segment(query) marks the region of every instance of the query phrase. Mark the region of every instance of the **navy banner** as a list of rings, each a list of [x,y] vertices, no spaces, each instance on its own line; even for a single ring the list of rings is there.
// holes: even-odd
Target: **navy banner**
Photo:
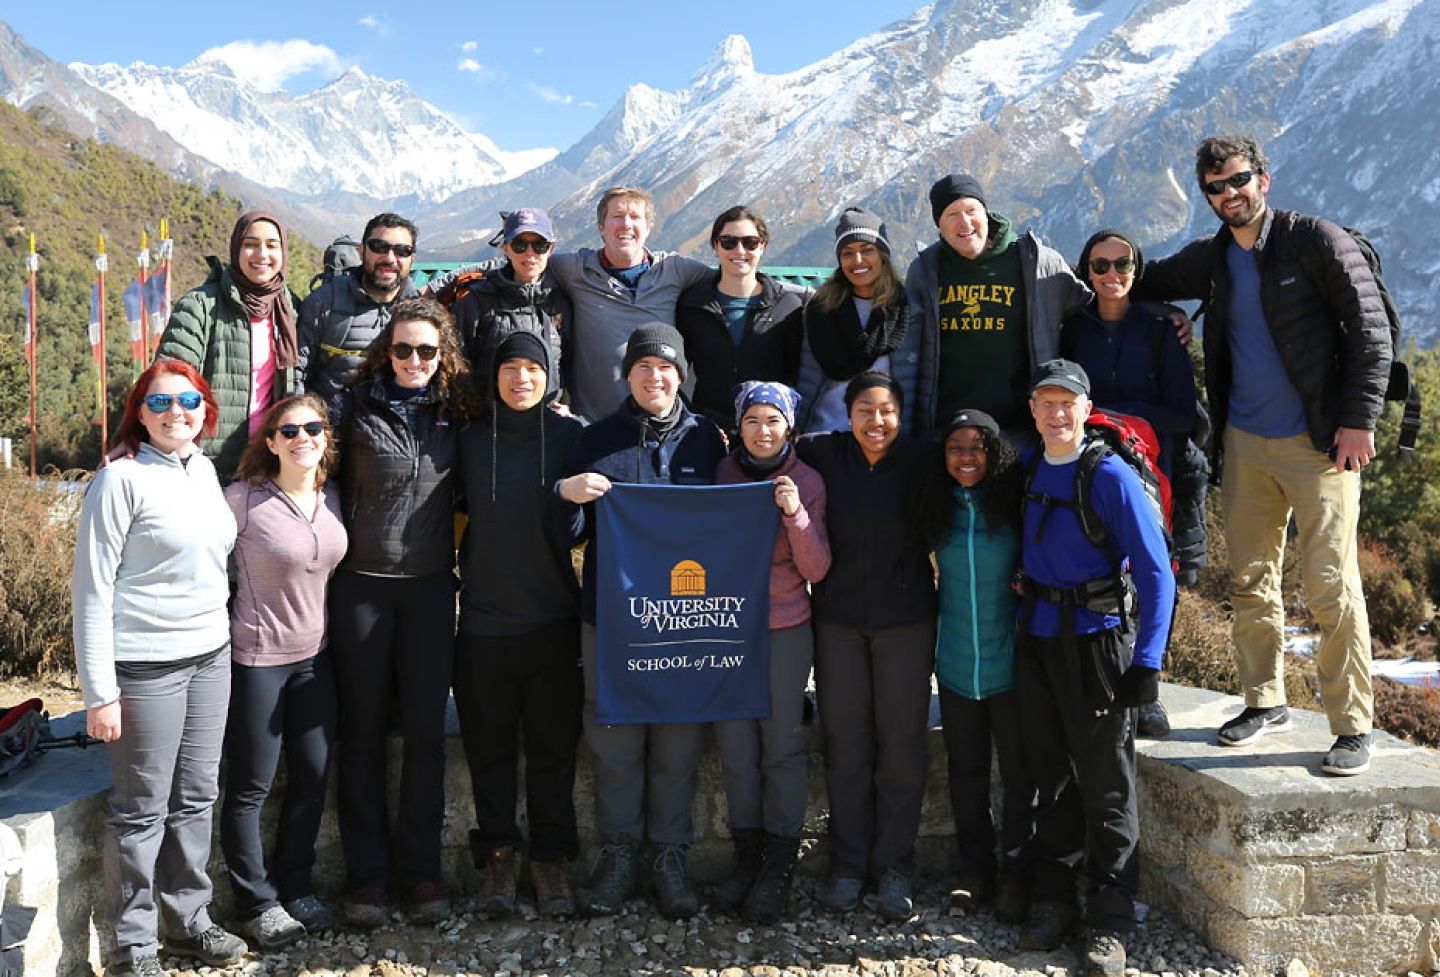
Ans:
[[[779,519],[772,482],[750,484],[694,487],[616,484],[596,502],[597,611],[596,722],[602,725],[705,722],[769,716],[768,615],[770,565]]]

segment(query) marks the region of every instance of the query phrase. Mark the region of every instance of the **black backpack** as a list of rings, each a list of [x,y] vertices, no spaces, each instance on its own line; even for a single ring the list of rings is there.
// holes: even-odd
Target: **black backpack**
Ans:
[[[347,235],[342,235],[331,242],[326,248],[323,255],[323,266],[321,271],[310,280],[310,291],[322,284],[330,281],[338,275],[352,268],[359,267],[362,261],[359,243]]]
[[[1398,359],[1400,351],[1401,324],[1397,305],[1383,279],[1380,255],[1374,245],[1362,231],[1348,226],[1343,228],[1355,242],[1373,275],[1379,291],[1389,325],[1394,357],[1385,397],[1386,401],[1400,402],[1404,404],[1400,429],[1398,451],[1400,460],[1409,463],[1414,461],[1414,449],[1421,423],[1421,401],[1419,388],[1413,381],[1406,363]]]

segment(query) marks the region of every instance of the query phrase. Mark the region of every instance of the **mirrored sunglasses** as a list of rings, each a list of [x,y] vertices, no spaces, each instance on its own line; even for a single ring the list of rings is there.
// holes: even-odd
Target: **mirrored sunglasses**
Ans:
[[[145,399],[145,404],[150,411],[156,414],[163,414],[169,412],[173,404],[178,402],[182,410],[191,411],[198,409],[203,403],[203,396],[198,391],[187,391],[177,394],[158,393],[147,395]]]

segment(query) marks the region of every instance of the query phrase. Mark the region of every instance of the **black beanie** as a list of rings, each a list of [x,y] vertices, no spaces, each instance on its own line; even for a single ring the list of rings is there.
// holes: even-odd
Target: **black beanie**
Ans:
[[[1089,283],[1088,268],[1091,251],[1096,244],[1108,239],[1117,239],[1129,245],[1136,264],[1135,279],[1137,283],[1143,274],[1144,260],[1140,247],[1128,234],[1118,229],[1105,228],[1090,236],[1082,249],[1076,271],[1078,277],[1084,282]]]
[[[676,366],[681,382],[686,378],[685,355],[683,339],[674,327],[656,320],[639,327],[632,332],[628,340],[622,363],[622,377],[627,377],[635,362],[644,357],[653,356],[666,360]]]
[[[989,212],[981,185],[977,179],[967,174],[950,174],[937,181],[930,189],[929,196],[932,212],[932,217],[937,226],[941,215],[950,204],[963,197],[969,197],[978,201]]]
[[[888,257],[891,253],[886,226],[879,217],[860,208],[848,208],[840,216],[835,228],[835,248],[837,259],[841,250],[845,245],[858,241],[863,241],[876,244]]]
[[[1001,437],[1001,431],[997,422],[988,414],[977,409],[968,408],[957,411],[947,419],[941,429],[940,440],[942,444],[955,430],[964,427],[973,427],[989,433],[997,440]]]
[[[492,361],[494,370],[498,373],[499,367],[509,359],[524,358],[534,361],[546,369],[547,375],[550,370],[549,353],[544,340],[537,334],[526,329],[518,329],[506,335],[498,344]]]

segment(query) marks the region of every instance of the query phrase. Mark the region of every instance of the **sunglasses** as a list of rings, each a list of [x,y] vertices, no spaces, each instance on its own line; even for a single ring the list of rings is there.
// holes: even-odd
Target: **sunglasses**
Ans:
[[[418,345],[402,342],[392,344],[389,351],[391,356],[400,360],[408,360],[417,353],[421,360],[427,362],[435,358],[439,351],[437,346],[428,344]]]
[[[325,430],[324,421],[314,420],[302,424],[290,423],[282,424],[277,427],[277,432],[287,440],[292,440],[299,436],[301,430],[312,438],[321,436]]]
[[[416,248],[412,245],[389,242],[378,238],[370,238],[365,241],[366,249],[374,255],[384,255],[393,252],[397,258],[409,258],[415,254]]]
[[[764,243],[763,239],[758,236],[744,236],[720,235],[717,239],[717,243],[722,250],[731,251],[743,246],[746,251],[753,252],[758,250]]]
[[[1235,173],[1226,178],[1203,183],[1202,185],[1207,195],[1216,196],[1223,194],[1227,186],[1238,190],[1249,184],[1256,174],[1251,170],[1243,170]]]
[[[517,254],[523,254],[527,252],[532,252],[537,255],[544,255],[552,249],[552,243],[542,240],[530,240],[517,238],[508,243],[508,247]]]
[[[203,396],[198,391],[188,391],[177,394],[158,393],[147,395],[145,399],[145,403],[149,410],[156,414],[163,414],[168,413],[177,400],[182,410],[191,411],[198,409],[203,403]]]
[[[1128,274],[1134,271],[1136,267],[1136,261],[1131,257],[1124,257],[1118,259],[1092,258],[1089,263],[1090,271],[1096,275],[1103,275],[1108,273],[1113,265],[1116,271],[1121,274]]]

